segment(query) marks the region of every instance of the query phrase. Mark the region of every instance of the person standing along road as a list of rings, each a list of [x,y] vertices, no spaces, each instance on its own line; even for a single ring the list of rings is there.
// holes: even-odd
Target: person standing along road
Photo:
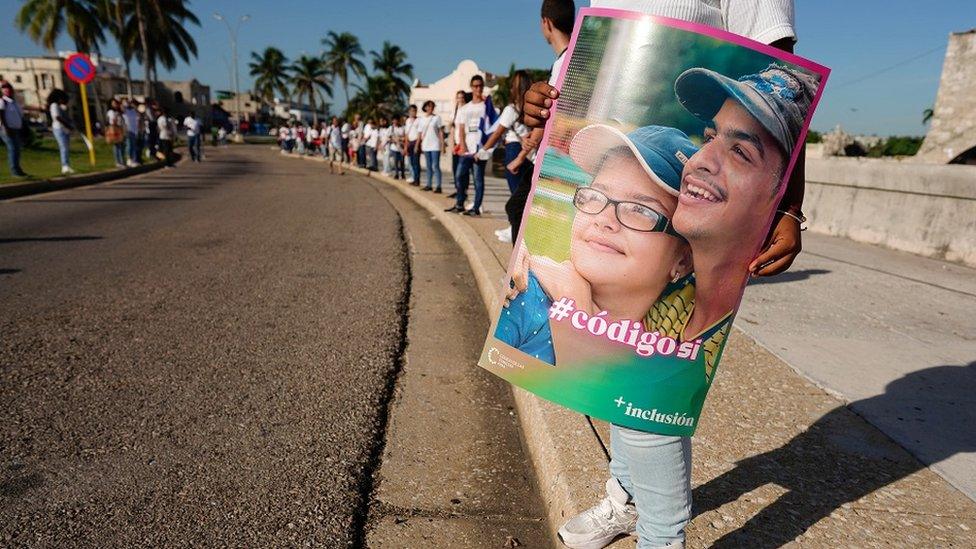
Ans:
[[[68,175],[75,172],[70,166],[69,148],[70,146],[70,132],[74,129],[71,121],[67,114],[68,95],[63,90],[56,88],[50,92],[47,101],[48,105],[47,110],[50,116],[52,133],[58,145],[60,157],[62,175]]]
[[[393,159],[394,173],[393,178],[406,180],[405,171],[405,167],[403,151],[403,146],[406,134],[402,115],[394,115],[391,128],[390,145],[391,152]]]
[[[8,81],[0,80],[0,122],[0,138],[4,143],[7,150],[9,168],[13,176],[26,177],[27,175],[20,166],[20,160],[22,145],[22,133],[24,129],[24,122],[23,111],[16,101],[13,87]]]
[[[186,132],[190,157],[192,161],[198,162],[202,161],[202,122],[197,118],[195,114],[191,112],[183,121]]]
[[[141,163],[139,141],[139,136],[141,131],[139,114],[135,107],[135,101],[131,98],[122,100],[122,114],[123,124],[125,131],[125,145],[127,156],[126,165],[129,167],[136,167]]]
[[[456,119],[458,110],[466,104],[470,99],[470,94],[460,89],[455,96],[455,106],[454,111],[450,119],[451,123],[448,133],[448,141],[447,145],[451,152],[451,160],[452,164],[451,171],[451,176],[456,191],[446,196],[452,198],[456,197],[458,184],[457,181],[457,170],[460,159],[458,141],[453,121]]]
[[[139,110],[143,113],[145,128],[145,142],[147,150],[147,155],[150,160],[157,158],[159,150],[159,142],[158,127],[156,119],[158,111],[158,104],[154,99],[139,106]]]
[[[421,190],[442,193],[442,174],[440,166],[440,157],[444,147],[444,140],[440,117],[434,114],[435,103],[428,99],[423,105],[424,115],[420,118],[419,131],[420,148],[424,155],[427,168],[427,185]],[[432,181],[436,177],[436,187],[432,187]]]
[[[484,193],[484,180],[487,161],[475,159],[475,154],[481,146],[481,131],[480,124],[486,112],[486,105],[483,94],[484,88],[484,78],[480,75],[474,75],[470,82],[472,93],[471,101],[459,109],[454,124],[459,137],[458,149],[460,160],[457,172],[457,193],[455,205],[445,210],[449,212],[456,212],[469,216],[479,216]],[[465,203],[468,186],[472,171],[474,172],[475,194],[473,206],[470,210],[465,210]]]
[[[126,166],[125,153],[125,132],[121,104],[117,99],[112,99],[106,117],[106,128],[104,134],[106,142],[113,146],[115,165],[118,169]]]
[[[347,154],[348,130],[343,128],[348,128],[348,123],[340,124],[338,117],[333,117],[331,126],[329,130],[328,149],[329,147],[329,165],[330,173],[336,173],[336,168],[339,175],[344,175],[343,164],[344,158]]]
[[[417,108],[415,104],[408,107],[408,117],[405,124],[406,136],[406,144],[404,149],[410,166],[411,174],[411,179],[410,184],[414,186],[419,186],[420,182],[420,159],[419,136],[419,120],[417,117]]]
[[[176,136],[176,129],[174,120],[170,117],[162,107],[160,107],[157,119],[157,125],[159,133],[159,148],[165,162],[166,167],[172,167],[175,161],[173,153],[173,143]]]

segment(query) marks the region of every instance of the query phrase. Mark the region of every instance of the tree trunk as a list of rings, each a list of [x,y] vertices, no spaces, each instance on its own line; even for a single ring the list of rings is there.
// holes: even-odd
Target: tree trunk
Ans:
[[[314,87],[309,90],[309,106],[312,111],[313,117],[313,124],[317,125],[318,121],[317,115],[317,111],[315,107],[315,101],[314,97],[315,93]]]
[[[127,53],[125,45],[123,43],[123,20],[122,15],[121,0],[116,0],[115,5],[115,17],[118,34],[119,48],[124,60],[127,95],[131,98],[133,94],[131,72],[131,52]]]
[[[142,0],[136,0],[135,2],[137,23],[142,47],[142,59],[145,73],[144,86],[144,95],[147,100],[153,96],[153,90],[151,85],[150,76],[149,48],[148,41],[146,34],[146,27],[142,11]]]

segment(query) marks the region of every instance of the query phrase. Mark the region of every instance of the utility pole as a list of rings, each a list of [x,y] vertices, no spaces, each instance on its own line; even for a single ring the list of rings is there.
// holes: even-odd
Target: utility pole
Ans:
[[[237,44],[237,37],[241,24],[245,22],[249,19],[249,15],[242,15],[233,28],[228,20],[218,12],[214,12],[214,18],[224,23],[228,30],[231,40],[233,63],[233,72],[235,92],[235,116],[236,122],[235,131],[239,136],[239,132],[241,117],[241,104],[239,80],[239,74]]]

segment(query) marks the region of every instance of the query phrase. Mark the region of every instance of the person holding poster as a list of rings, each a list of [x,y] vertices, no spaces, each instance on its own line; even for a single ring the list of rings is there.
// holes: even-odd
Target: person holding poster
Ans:
[[[649,2],[628,3],[649,10],[668,5],[679,16],[702,18],[706,26],[616,10],[582,9],[559,83],[564,93],[529,91],[523,111],[529,126],[550,116],[536,169],[519,245],[510,270],[515,293],[521,291],[499,314],[479,364],[505,379],[544,398],[611,423],[611,464],[605,499],[569,521],[558,530],[564,545],[576,548],[603,547],[618,536],[638,534],[638,548],[683,547],[685,527],[691,518],[691,442],[748,277],[784,270],[798,250],[776,231],[786,217],[798,235],[799,210],[791,207],[786,185],[828,71],[824,67],[712,28],[743,21],[724,2],[722,11],[700,2]],[[691,136],[692,148],[683,154],[677,205],[665,214],[690,251],[692,270],[672,269],[673,276],[654,286],[649,275],[675,265],[665,256],[641,256],[642,272],[628,272],[610,253],[628,252],[608,245],[606,260],[587,266],[578,250],[580,220],[592,215],[577,202],[578,195],[602,192],[600,217],[619,202],[647,203],[614,195],[640,180],[637,173],[616,174],[612,187],[600,175],[606,155],[644,130],[664,127]],[[538,298],[537,310],[548,327],[552,361],[541,360],[505,333],[505,314],[530,293]],[[742,30],[765,41],[792,40],[792,3],[780,14],[790,22],[785,29],[774,14],[759,14]],[[631,295],[623,308],[611,307],[596,286],[616,277],[628,279]],[[787,6],[785,2],[761,2],[753,12]],[[625,157],[613,156],[612,164],[626,165]],[[634,285],[644,275],[646,286]]]

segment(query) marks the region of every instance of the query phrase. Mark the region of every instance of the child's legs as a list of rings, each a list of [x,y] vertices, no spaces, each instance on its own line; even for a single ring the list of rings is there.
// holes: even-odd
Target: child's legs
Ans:
[[[638,549],[647,549],[666,546],[675,542],[684,542],[685,528],[691,517],[691,438],[652,434],[611,425],[611,474],[631,496],[638,512],[637,532],[639,537]]]

